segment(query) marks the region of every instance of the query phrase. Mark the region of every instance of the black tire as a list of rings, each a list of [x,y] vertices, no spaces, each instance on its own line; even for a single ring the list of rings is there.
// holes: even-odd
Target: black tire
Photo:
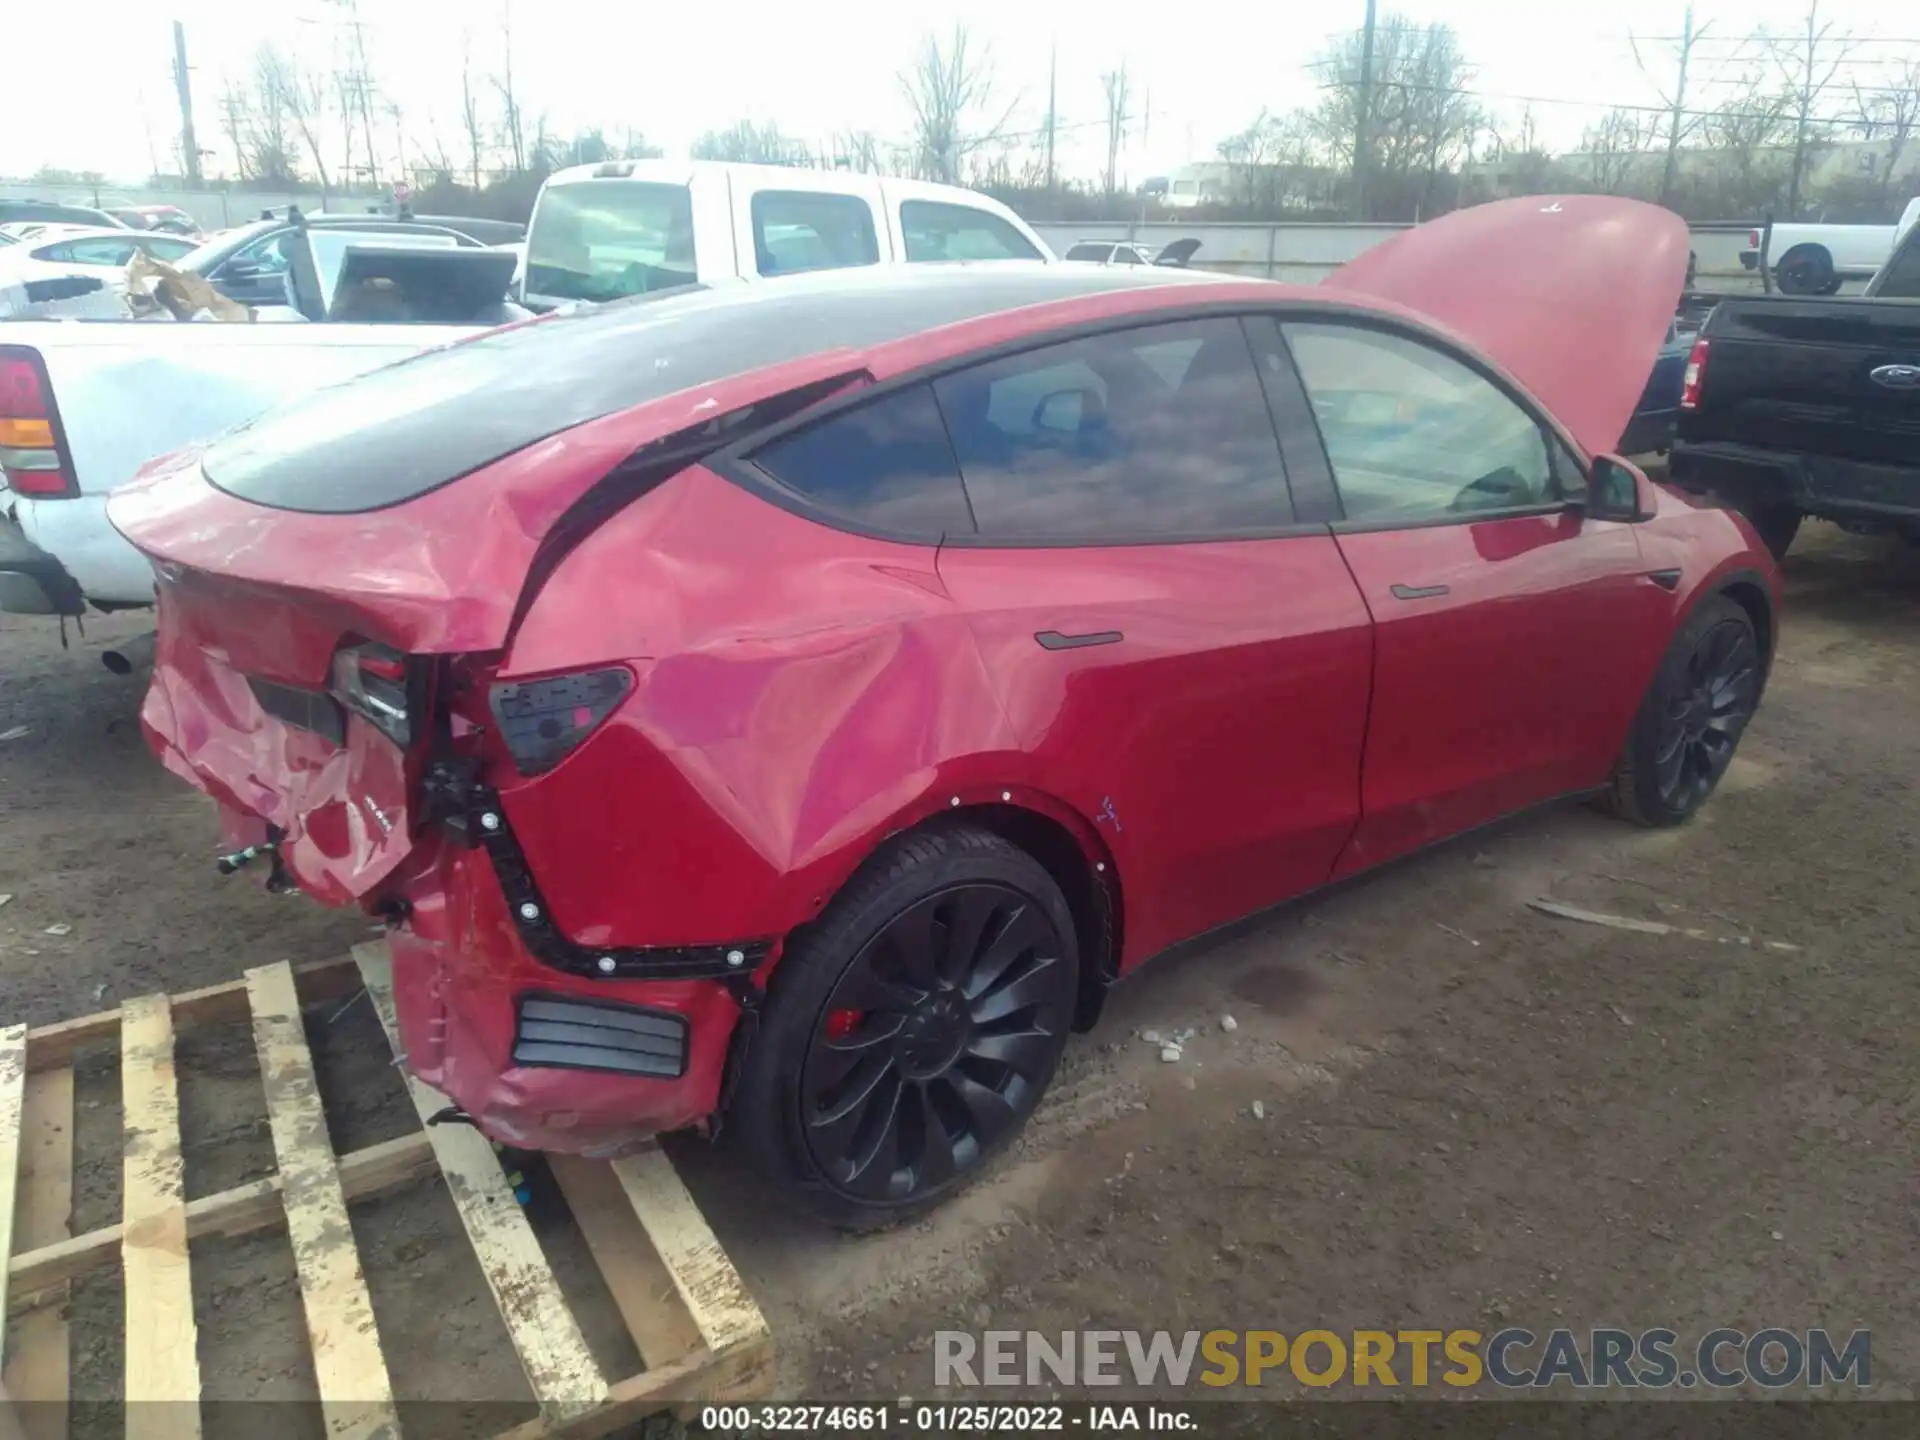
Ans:
[[[854,1231],[880,1228],[919,1215],[971,1181],[1022,1130],[1055,1073],[1073,1023],[1079,962],[1069,906],[1045,867],[991,832],[957,824],[904,837],[877,856],[833,899],[818,921],[795,933],[774,974],[726,1116],[728,1136],[785,1197],[829,1224]]]
[[[1816,245],[1803,245],[1792,248],[1780,261],[1776,269],[1776,281],[1782,293],[1790,295],[1820,295],[1835,278],[1831,254],[1823,247]]]
[[[1608,809],[1638,825],[1657,828],[1684,824],[1708,798],[1731,761],[1764,688],[1765,666],[1751,617],[1740,604],[1724,594],[1704,599],[1677,632],[1643,699],[1604,796]]]
[[[1718,497],[1725,508],[1734,509],[1747,519],[1764,545],[1778,562],[1785,559],[1802,523],[1803,514],[1794,503],[1760,499],[1753,495],[1723,495]]]

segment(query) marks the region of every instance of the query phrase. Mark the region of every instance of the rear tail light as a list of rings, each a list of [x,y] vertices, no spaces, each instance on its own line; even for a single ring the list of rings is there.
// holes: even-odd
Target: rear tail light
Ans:
[[[29,348],[0,345],[0,474],[16,494],[37,499],[70,498],[79,493],[46,373],[39,352]]]
[[[1749,247],[1757,250],[1760,247],[1762,239],[1761,232],[1757,229],[1750,231],[1748,241]]]
[[[1693,410],[1698,408],[1704,376],[1709,354],[1709,341],[1703,338],[1696,341],[1690,353],[1684,372],[1679,407],[1684,410]]]
[[[622,666],[534,680],[494,683],[489,696],[502,738],[520,775],[535,775],[551,769],[611,714],[632,686],[632,674]]]
[[[334,655],[328,692],[345,707],[363,717],[403,748],[412,742],[407,657],[386,646],[368,642],[344,646]]]

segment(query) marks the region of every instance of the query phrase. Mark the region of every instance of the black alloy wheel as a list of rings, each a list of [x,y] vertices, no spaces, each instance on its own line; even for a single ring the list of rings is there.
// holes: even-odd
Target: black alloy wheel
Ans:
[[[1766,680],[1765,654],[1752,617],[1731,595],[1719,594],[1702,600],[1678,630],[1641,703],[1604,797],[1607,806],[1623,817],[1646,826],[1676,826],[1691,817],[1714,790],[1731,763],[1742,735],[1756,712]]]
[[[1052,1074],[1072,1022],[1076,987],[1074,967],[1047,907],[1009,883],[984,879],[949,885],[899,910],[852,956],[817,1015],[798,1091],[806,1147],[824,1182],[851,1199],[883,1206],[914,1202],[973,1170],[1022,1126]]]
[[[1757,706],[1760,688],[1759,657],[1751,625],[1742,617],[1724,617],[1698,636],[1686,661],[1682,682],[1671,689],[1654,759],[1654,777],[1662,803],[1675,810],[1692,811],[1708,796],[1730,764],[1738,741]]]

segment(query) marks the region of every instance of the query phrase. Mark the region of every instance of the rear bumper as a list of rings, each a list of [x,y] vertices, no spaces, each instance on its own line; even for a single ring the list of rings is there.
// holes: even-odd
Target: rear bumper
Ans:
[[[385,888],[380,900],[404,899],[408,918],[390,934],[396,1008],[404,1056],[411,1071],[463,1108],[490,1138],[518,1147],[604,1157],[620,1153],[656,1133],[691,1127],[711,1118],[720,1106],[728,1055],[742,1011],[725,981],[602,980],[562,973],[530,955],[507,911],[505,896],[486,854],[448,841],[412,873]]]
[[[0,513],[0,612],[41,615],[80,614],[83,608],[80,588],[58,559],[32,543],[14,520]]]
[[[1753,271],[1758,270],[1759,260],[1759,251],[1755,249],[1743,249],[1738,256],[1744,270]]]
[[[154,577],[150,562],[114,529],[106,513],[106,494],[84,494],[72,498],[35,500],[16,496],[13,506],[22,536],[42,553],[56,560],[76,588],[76,594],[103,608],[146,606],[154,604]]]
[[[1920,521],[1920,465],[1897,465],[1769,449],[1725,441],[1680,441],[1674,443],[1670,466],[1670,478],[1684,489],[1744,491],[1764,500],[1793,504],[1808,513],[1839,518]]]

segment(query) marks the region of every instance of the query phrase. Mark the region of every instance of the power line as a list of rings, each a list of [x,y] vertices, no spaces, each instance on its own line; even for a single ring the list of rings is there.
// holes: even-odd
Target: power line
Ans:
[[[1670,114],[1672,106],[1525,95],[1389,80],[1375,80],[1375,86],[1417,93],[1442,94],[1528,105],[1552,105],[1599,110],[1617,110],[1664,115]],[[1716,110],[1686,109],[1681,113],[1696,118],[1747,118],[1756,112],[1749,110]],[[1905,88],[1893,88],[1883,92],[1861,86],[1860,94],[1909,94]],[[1327,82],[1316,87],[1324,91],[1349,89],[1349,85],[1339,82]]]

